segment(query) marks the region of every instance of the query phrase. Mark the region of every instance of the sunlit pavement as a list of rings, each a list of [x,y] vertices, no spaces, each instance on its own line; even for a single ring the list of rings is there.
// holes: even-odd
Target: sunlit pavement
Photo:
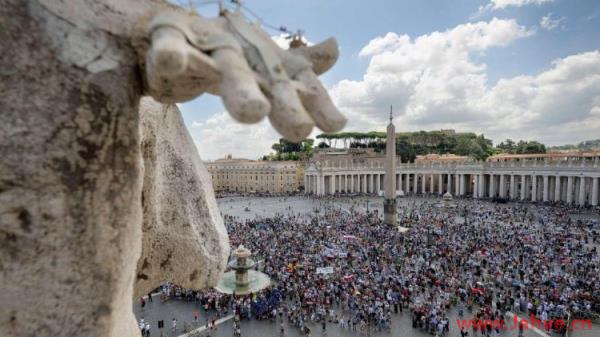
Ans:
[[[157,322],[161,319],[165,321],[165,327],[162,331],[163,335],[171,337],[179,336],[184,334],[184,322],[195,328],[201,328],[203,336],[222,337],[233,335],[232,319],[227,320],[217,326],[216,330],[205,329],[206,323],[216,317],[214,311],[205,312],[198,303],[181,300],[170,300],[163,303],[157,296],[153,302],[148,302],[142,311],[139,304],[135,305],[134,311],[138,320],[142,317],[151,324],[151,336],[160,336],[160,332],[157,327]],[[409,310],[392,316],[392,331],[372,331],[369,336],[419,337],[432,336],[419,329],[413,329]],[[253,319],[241,321],[242,337],[280,336],[280,320],[272,321],[258,321]],[[340,328],[338,324],[326,323],[326,335],[335,337],[342,336],[367,336],[359,331],[352,331]],[[460,336],[459,330],[456,321],[458,317],[456,311],[450,311],[450,332],[447,336],[451,337]],[[297,328],[288,324],[287,319],[284,318],[284,326],[285,336],[296,337],[303,336]],[[512,321],[507,317],[507,330],[501,332],[501,336],[518,336],[518,331],[512,328]],[[321,323],[309,324],[312,337],[323,336]],[[551,333],[546,334],[530,330],[524,333],[525,337],[542,336],[559,336]],[[579,331],[571,335],[579,337],[596,336],[593,331]],[[171,327],[172,318],[177,318],[177,330],[173,333]],[[198,311],[200,315],[197,323],[193,322],[193,311]],[[472,329],[468,335],[473,336]]]

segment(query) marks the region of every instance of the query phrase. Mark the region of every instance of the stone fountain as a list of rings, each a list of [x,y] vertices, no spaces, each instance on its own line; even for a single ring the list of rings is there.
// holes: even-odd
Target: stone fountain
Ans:
[[[221,280],[215,288],[219,291],[226,294],[242,295],[246,295],[257,292],[264,289],[270,285],[270,280],[267,275],[254,269],[256,262],[250,258],[252,252],[241,244],[233,253],[234,259],[231,260],[228,265],[232,270],[224,274]]]

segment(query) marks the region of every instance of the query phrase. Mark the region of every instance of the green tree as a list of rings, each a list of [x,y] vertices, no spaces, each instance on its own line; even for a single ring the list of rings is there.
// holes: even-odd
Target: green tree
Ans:
[[[312,152],[314,141],[313,139],[306,139],[298,143],[291,142],[285,139],[281,138],[278,143],[274,143],[271,148],[275,151],[275,154],[271,154],[266,156],[263,156],[263,160],[271,160],[275,161],[279,160],[300,160],[304,158],[309,158],[312,154]]]
[[[506,139],[506,140],[497,145],[496,147],[506,153],[515,153],[516,145],[514,141],[510,139]]]
[[[542,153],[546,153],[546,149],[545,145],[540,143],[536,141],[524,141],[522,140],[518,142],[516,146],[515,153],[520,154],[529,154]]]

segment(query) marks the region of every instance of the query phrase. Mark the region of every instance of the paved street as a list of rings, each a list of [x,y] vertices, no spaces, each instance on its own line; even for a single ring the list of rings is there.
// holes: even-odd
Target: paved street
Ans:
[[[143,310],[136,304],[134,310],[137,318],[143,318],[151,323],[151,336],[160,336],[160,332],[157,328],[157,321],[162,318],[165,322],[164,336],[175,337],[184,334],[184,322],[195,328],[200,328],[206,325],[207,319],[211,320],[216,317],[214,312],[204,312],[198,303],[172,300],[162,303],[157,295],[153,302],[148,302]],[[392,331],[374,332],[369,335],[373,336],[417,337],[430,335],[418,329],[413,329],[411,325],[411,318],[409,313],[406,309],[402,314],[395,315],[392,321]],[[280,336],[279,320],[275,323],[267,321],[246,320],[241,323],[243,337]],[[232,320],[230,319],[218,326],[216,330],[203,330],[203,336],[222,337],[232,337]],[[336,324],[328,323],[326,335],[331,337],[344,336],[365,336],[359,332],[355,332],[342,329]],[[458,317],[456,311],[452,311],[450,318],[450,337],[460,336],[456,321]],[[285,336],[296,337],[302,336],[296,327],[290,326],[285,321]],[[518,331],[510,329],[512,322],[508,316],[508,329],[500,335],[509,337],[518,336]],[[559,336],[555,334],[546,334],[531,330],[525,332],[525,337],[543,336]],[[311,324],[312,336],[323,336],[320,324]],[[574,337],[587,337],[596,336],[592,330],[573,333]],[[172,334],[171,325],[172,318],[176,318],[178,322],[176,332]],[[198,311],[200,315],[197,323],[193,322],[193,311]]]

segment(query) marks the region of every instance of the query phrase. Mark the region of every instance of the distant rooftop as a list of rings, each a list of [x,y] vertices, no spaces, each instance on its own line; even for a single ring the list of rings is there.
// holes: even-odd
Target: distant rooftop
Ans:
[[[501,154],[488,157],[488,161],[492,161],[506,159],[528,159],[551,158],[562,158],[583,157],[587,158],[592,157],[600,157],[600,151],[587,151],[583,152],[575,151],[570,151],[566,152],[541,153],[535,154]]]

